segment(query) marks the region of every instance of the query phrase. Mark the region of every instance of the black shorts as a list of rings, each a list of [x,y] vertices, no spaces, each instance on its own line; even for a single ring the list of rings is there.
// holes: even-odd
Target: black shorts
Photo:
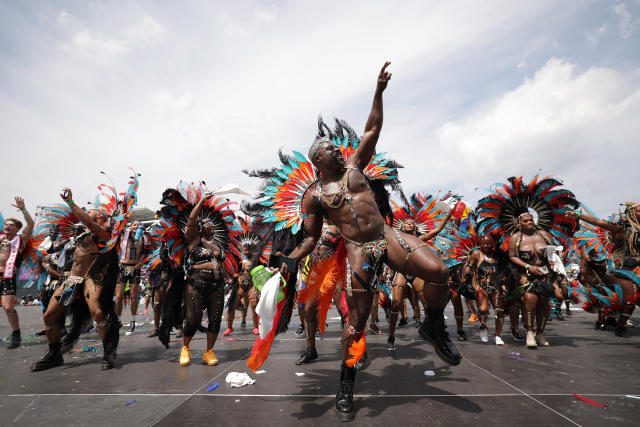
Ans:
[[[125,283],[129,280],[129,284],[140,284],[140,269],[135,269],[131,266],[125,265],[120,265],[119,269],[119,273],[117,283]]]
[[[7,296],[11,295],[15,296],[17,293],[17,288],[16,279],[15,277],[13,278],[1,278],[0,283],[0,292],[2,296]]]

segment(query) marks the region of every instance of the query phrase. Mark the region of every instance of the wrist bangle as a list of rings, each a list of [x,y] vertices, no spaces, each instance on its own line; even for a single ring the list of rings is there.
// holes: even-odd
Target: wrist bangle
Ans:
[[[526,264],[525,269],[528,275],[529,272],[530,264]]]
[[[579,219],[580,213],[576,211],[573,211],[574,215],[576,219]]]
[[[69,201],[65,201],[68,206],[71,206],[72,203],[73,205],[74,201],[72,200],[67,200]]]

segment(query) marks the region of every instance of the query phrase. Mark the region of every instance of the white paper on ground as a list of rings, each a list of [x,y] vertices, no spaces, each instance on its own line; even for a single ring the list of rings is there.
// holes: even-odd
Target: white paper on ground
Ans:
[[[278,289],[281,282],[281,274],[278,272],[267,281],[263,286],[259,301],[256,307],[256,312],[259,316],[259,336],[263,340],[273,327],[273,319],[277,311],[277,303]]]
[[[230,372],[226,377],[225,381],[231,385],[231,387],[240,387],[254,384],[256,381],[250,378],[246,372]]]

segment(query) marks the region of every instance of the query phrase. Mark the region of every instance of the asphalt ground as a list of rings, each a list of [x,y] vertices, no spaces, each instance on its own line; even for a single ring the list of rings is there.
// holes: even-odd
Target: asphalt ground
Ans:
[[[250,326],[241,329],[238,313],[233,334],[218,341],[214,349],[220,361],[219,366],[209,367],[200,363],[205,343],[205,335],[198,332],[192,344],[192,366],[180,367],[177,361],[181,344],[175,341],[167,351],[156,338],[149,338],[151,313],[138,316],[138,326],[132,336],[124,336],[130,315],[124,315],[116,368],[109,371],[100,371],[101,351],[86,351],[88,347],[102,344],[95,332],[84,333],[72,352],[66,355],[64,366],[32,374],[29,366],[46,352],[46,338],[32,336],[42,328],[41,310],[36,307],[18,307],[23,337],[22,347],[14,350],[6,350],[6,343],[0,343],[0,425],[92,426],[113,425],[212,425],[237,426],[340,425],[334,406],[340,366],[339,346],[340,322],[334,309],[330,312],[327,333],[316,345],[321,358],[315,363],[298,367],[294,363],[305,347],[304,337],[295,335],[297,317],[293,318],[289,332],[278,336],[261,373],[252,373],[245,364],[254,340]],[[466,425],[607,426],[640,425],[640,327],[629,329],[628,339],[593,330],[595,315],[576,310],[567,320],[549,322],[545,335],[552,346],[530,350],[512,339],[508,319],[502,336],[506,346],[495,346],[492,335],[487,343],[480,343],[478,323],[464,323],[469,341],[457,343],[464,358],[459,366],[449,367],[436,356],[431,346],[420,338],[413,325],[397,329],[395,353],[385,350],[388,326],[380,309],[382,335],[367,334],[370,365],[356,376],[355,398],[357,413],[354,425],[381,426],[462,426]],[[229,372],[246,372],[256,383],[234,389],[224,381]],[[11,331],[0,313],[0,337],[7,337]],[[455,336],[454,318],[450,305],[446,312],[450,332]],[[493,332],[493,319],[488,324]],[[590,401],[582,401],[574,393]]]

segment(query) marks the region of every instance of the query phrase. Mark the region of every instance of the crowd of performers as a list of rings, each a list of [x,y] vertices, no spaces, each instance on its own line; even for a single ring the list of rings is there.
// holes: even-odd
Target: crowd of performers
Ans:
[[[7,349],[19,347],[21,339],[18,315],[15,309],[16,281],[21,263],[38,282],[44,308],[43,321],[49,351],[32,365],[32,372],[58,367],[81,334],[94,325],[103,343],[102,369],[112,369],[116,358],[125,286],[131,287],[131,320],[127,334],[134,332],[141,281],[147,281],[154,312],[153,336],[168,348],[173,329],[183,341],[178,363],[185,367],[191,363],[190,342],[198,329],[208,337],[202,362],[213,367],[219,362],[213,350],[227,304],[225,336],[234,333],[233,323],[237,308],[241,306],[243,328],[250,308],[253,334],[257,336],[247,366],[256,371],[266,360],[276,335],[286,330],[297,304],[301,323],[298,334],[307,333],[306,348],[295,364],[317,361],[316,335],[324,334],[328,309],[333,303],[342,317],[342,358],[336,408],[341,420],[354,418],[353,396],[356,371],[366,367],[366,329],[378,335],[377,310],[382,306],[389,319],[388,351],[396,351],[395,328],[407,325],[406,299],[412,304],[417,332],[444,362],[457,366],[462,357],[447,331],[443,309],[452,301],[458,340],[468,340],[463,328],[464,301],[480,324],[480,341],[489,342],[489,309],[494,309],[494,343],[501,346],[504,317],[509,316],[512,336],[530,348],[550,346],[543,332],[550,315],[562,316],[562,303],[570,316],[569,302],[581,296],[586,310],[597,314],[596,327],[623,336],[640,294],[640,202],[628,203],[607,221],[599,218],[553,177],[514,178],[492,186],[489,194],[472,210],[455,195],[403,194],[398,176],[400,165],[375,149],[383,123],[383,93],[391,77],[386,63],[378,76],[373,103],[362,137],[341,119],[331,128],[321,119],[308,155],[279,153],[280,164],[271,168],[243,172],[262,180],[261,193],[239,206],[225,198],[223,191],[209,191],[205,183],[182,183],[163,192],[156,221],[146,229],[130,218],[139,183],[138,174],[132,172],[126,193],[118,193],[114,184],[100,186],[97,198],[88,210],[74,203],[72,190],[65,187],[60,195],[64,203],[46,208],[35,225],[21,198],[16,197],[14,206],[22,212],[26,224],[15,218],[5,218],[0,237],[0,264],[2,304],[13,332]],[[523,320],[527,336],[520,335],[519,320]],[[259,313],[268,313],[273,318],[259,320]],[[274,278],[276,289],[267,288]],[[392,192],[400,202],[389,200]]]

